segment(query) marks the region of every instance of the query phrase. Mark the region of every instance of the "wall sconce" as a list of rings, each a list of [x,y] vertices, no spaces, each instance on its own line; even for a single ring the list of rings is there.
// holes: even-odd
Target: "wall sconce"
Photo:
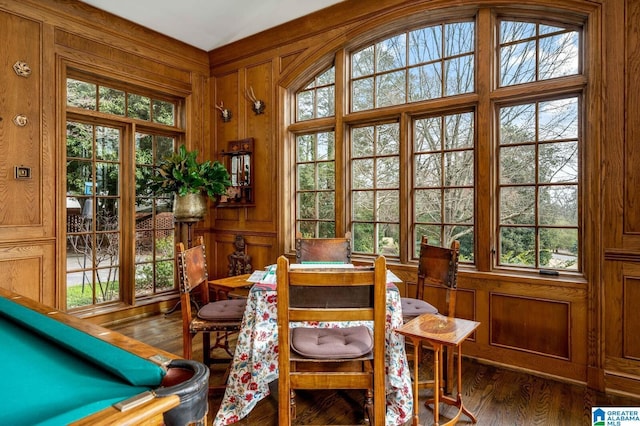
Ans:
[[[220,115],[223,122],[228,122],[232,119],[232,114],[230,110],[224,107],[222,100],[219,106],[216,103],[215,108],[220,111]]]
[[[266,106],[265,102],[257,99],[253,90],[252,86],[250,86],[249,90],[246,91],[246,95],[249,100],[251,101],[252,105],[252,109],[256,115],[262,114],[265,110]]]

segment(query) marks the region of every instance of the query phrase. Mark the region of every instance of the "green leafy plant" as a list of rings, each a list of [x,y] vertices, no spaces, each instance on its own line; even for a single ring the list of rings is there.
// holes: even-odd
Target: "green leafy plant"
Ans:
[[[183,196],[190,193],[199,194],[206,194],[211,198],[225,194],[227,189],[231,185],[230,176],[224,165],[217,161],[198,162],[197,158],[198,150],[187,151],[185,145],[181,145],[176,153],[162,161],[157,168],[157,174],[151,177],[150,189],[157,194],[164,194],[175,193]]]

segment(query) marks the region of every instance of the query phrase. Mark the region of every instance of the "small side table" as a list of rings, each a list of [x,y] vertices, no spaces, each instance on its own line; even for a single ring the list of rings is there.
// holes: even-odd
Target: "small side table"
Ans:
[[[230,292],[237,290],[251,287],[254,283],[247,281],[251,274],[244,274],[235,276],[220,278],[208,281],[209,288],[214,290],[216,295],[216,300],[223,298],[228,298]]]
[[[437,314],[423,314],[400,327],[396,332],[410,338],[413,344],[414,350],[414,407],[413,426],[419,426],[418,393],[419,389],[418,376],[419,371],[418,360],[418,353],[422,341],[428,342],[434,349],[434,364],[433,399],[426,401],[426,405],[433,401],[434,425],[439,426],[439,402],[458,407],[458,413],[450,420],[443,425],[455,425],[463,412],[474,423],[478,422],[476,418],[463,404],[461,397],[462,376],[461,371],[461,344],[468,336],[476,330],[481,323],[464,319],[449,317]],[[441,387],[442,375],[441,365],[444,345],[457,349],[457,395],[455,399],[445,395]]]

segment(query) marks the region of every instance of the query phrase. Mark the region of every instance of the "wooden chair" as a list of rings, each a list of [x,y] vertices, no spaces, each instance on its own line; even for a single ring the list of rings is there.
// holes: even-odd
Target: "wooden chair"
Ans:
[[[279,386],[278,397],[280,425],[289,425],[296,415],[294,389],[366,389],[365,413],[371,425],[384,424],[386,402],[385,385],[386,260],[383,256],[377,257],[373,268],[338,269],[324,268],[295,268],[299,265],[290,265],[287,257],[281,256],[277,263],[277,270],[279,362]],[[373,321],[373,334],[367,326],[343,328],[324,328],[290,327],[290,322],[305,321],[355,321],[359,320]]]
[[[183,243],[177,243],[176,259],[181,297],[183,329],[183,358],[192,360],[192,347],[193,339],[197,333],[202,333],[203,343],[203,362],[209,366],[215,362],[230,362],[230,359],[212,358],[211,351],[217,348],[222,348],[232,359],[233,355],[230,348],[229,339],[230,333],[239,331],[246,304],[246,299],[227,299],[210,302],[205,248],[201,235],[196,240],[196,245],[186,250]],[[194,316],[191,305],[191,292],[200,287],[202,298],[202,306]],[[216,334],[215,343],[211,345],[211,332]]]
[[[297,232],[296,239],[296,263],[315,262],[330,262],[351,263],[351,233],[347,232],[343,238],[303,238],[301,234]]]
[[[455,317],[457,280],[458,263],[460,244],[457,240],[452,242],[450,248],[429,245],[427,236],[422,236],[418,268],[416,298],[402,297],[402,303],[403,319],[405,323],[418,316],[425,313],[438,313],[438,309],[426,300],[428,288],[445,288],[445,303],[448,309],[442,314],[451,317]],[[453,350],[446,349],[447,367],[443,375],[445,379],[453,377]],[[446,380],[446,386],[447,392],[451,392],[452,380]]]

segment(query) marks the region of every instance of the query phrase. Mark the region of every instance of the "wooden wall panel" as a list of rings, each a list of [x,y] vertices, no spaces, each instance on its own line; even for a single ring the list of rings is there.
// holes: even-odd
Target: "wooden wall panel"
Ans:
[[[263,231],[275,231],[276,227],[277,209],[275,203],[277,190],[276,175],[278,164],[277,144],[275,143],[274,132],[275,127],[274,122],[277,116],[277,107],[275,100],[273,82],[272,62],[266,62],[247,68],[245,78],[245,90],[252,88],[256,98],[266,103],[265,111],[261,114],[255,114],[251,108],[251,102],[245,99],[246,127],[246,137],[254,137],[255,167],[255,198],[257,207],[247,209],[247,220],[252,222],[254,228]]]
[[[533,299],[494,293],[490,298],[490,328],[491,344],[566,359],[570,359],[570,305],[567,303],[549,300]]]
[[[0,287],[16,292],[50,306],[56,306],[55,292],[51,285],[46,284],[54,281],[55,261],[55,252],[52,244],[35,244],[17,247],[13,246],[0,246],[0,281]]]
[[[0,11],[0,54],[2,67],[0,73],[0,239],[24,236],[24,227],[42,227],[42,186],[44,177],[42,171],[41,117],[42,111],[41,105],[42,97],[41,85],[42,67],[42,58],[41,45],[42,31],[40,23]],[[13,65],[19,61],[26,63],[31,68],[31,75],[24,77],[19,76],[14,72]],[[14,169],[18,166],[29,169],[30,177],[17,180]],[[20,126],[13,121],[18,116],[23,116],[26,121],[25,126]]]
[[[625,277],[623,287],[623,327],[622,329],[624,338],[623,351],[623,357],[626,358],[640,361],[640,335],[637,330],[640,324],[640,309],[637,308],[640,306],[640,277]]]
[[[640,1],[634,0],[628,0],[625,26],[626,32],[626,73],[626,88],[625,92],[626,102],[625,108],[626,114],[625,157],[624,180],[625,196],[624,210],[625,226],[625,233],[640,234],[640,166],[640,111],[640,64],[640,7]]]

